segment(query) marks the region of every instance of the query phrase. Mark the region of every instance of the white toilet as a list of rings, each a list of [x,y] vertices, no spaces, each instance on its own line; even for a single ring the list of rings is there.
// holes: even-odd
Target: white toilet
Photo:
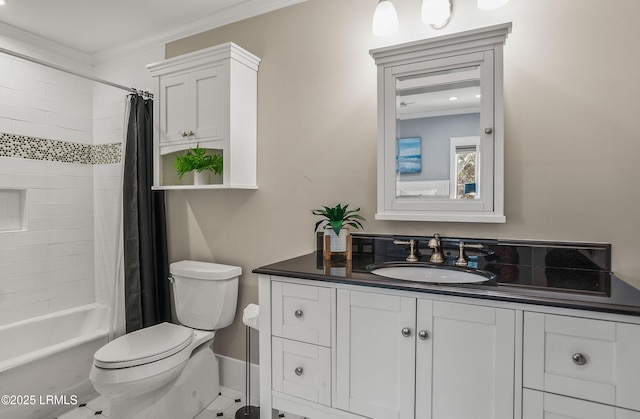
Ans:
[[[215,330],[229,326],[234,320],[237,302],[238,278],[241,274],[241,267],[194,261],[181,261],[170,264],[177,318],[181,325],[164,323],[132,332],[109,342],[95,353],[93,366],[90,373],[90,380],[97,392],[108,397],[111,402],[111,419],[140,419],[144,418],[165,419],[189,419],[194,417],[216,398],[219,393],[219,374],[217,360],[211,347],[215,334]]]

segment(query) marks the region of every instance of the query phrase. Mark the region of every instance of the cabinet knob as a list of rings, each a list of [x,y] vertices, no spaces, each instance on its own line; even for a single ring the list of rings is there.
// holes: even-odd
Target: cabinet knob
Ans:
[[[485,128],[484,131],[486,134],[490,134],[494,131],[493,130],[490,126],[489,128]]]
[[[296,367],[294,371],[297,376],[301,376],[302,375],[304,371],[302,367]]]
[[[193,131],[189,130],[187,133],[188,136],[192,136],[195,135]]]
[[[294,316],[297,318],[302,318],[303,316],[303,311],[299,309],[294,312]]]
[[[410,337],[412,333],[410,328],[404,327],[401,331],[402,336],[406,337]]]
[[[187,132],[184,132],[184,130],[181,134],[182,137],[187,137],[188,136]]]
[[[584,355],[580,353],[574,353],[572,357],[574,364],[579,365],[581,366],[586,364],[588,361],[587,357]]]
[[[427,331],[425,330],[420,330],[418,333],[418,337],[423,340],[425,340],[429,339],[429,335]]]

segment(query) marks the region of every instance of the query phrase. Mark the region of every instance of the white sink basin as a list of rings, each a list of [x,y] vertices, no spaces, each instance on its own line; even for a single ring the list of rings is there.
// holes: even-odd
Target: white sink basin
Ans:
[[[451,267],[412,266],[411,266],[392,266],[388,267],[379,267],[372,270],[373,274],[394,279],[430,283],[453,283],[458,284],[463,283],[467,284],[472,283],[481,283],[492,279],[492,275],[487,272],[477,272],[469,270],[458,269]]]

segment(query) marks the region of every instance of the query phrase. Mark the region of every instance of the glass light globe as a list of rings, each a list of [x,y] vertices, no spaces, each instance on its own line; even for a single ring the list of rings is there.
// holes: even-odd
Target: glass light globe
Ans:
[[[373,34],[380,37],[383,37],[392,35],[398,31],[398,16],[395,8],[393,4],[390,0],[380,0],[374,12],[372,28]]]

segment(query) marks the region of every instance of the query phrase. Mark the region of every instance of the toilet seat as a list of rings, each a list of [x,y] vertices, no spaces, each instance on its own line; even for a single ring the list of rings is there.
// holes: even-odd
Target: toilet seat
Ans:
[[[122,336],[110,342],[98,350],[94,356],[94,366],[105,369],[118,369],[138,366],[151,363],[174,355],[189,346],[193,340],[194,333],[192,329],[179,325],[168,323],[163,323],[135,331]]]

